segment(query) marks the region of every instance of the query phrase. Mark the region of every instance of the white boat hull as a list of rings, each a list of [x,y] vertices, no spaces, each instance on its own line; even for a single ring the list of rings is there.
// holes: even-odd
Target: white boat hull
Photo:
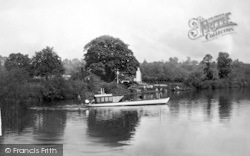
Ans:
[[[163,104],[167,104],[170,98],[165,98],[161,99],[157,99],[149,100],[131,101],[120,102],[114,103],[108,103],[92,104],[88,104],[87,107],[106,107],[121,106],[131,106],[146,105],[154,105]]]

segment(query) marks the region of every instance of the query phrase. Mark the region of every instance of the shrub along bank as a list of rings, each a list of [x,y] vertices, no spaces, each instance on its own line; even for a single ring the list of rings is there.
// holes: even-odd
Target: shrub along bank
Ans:
[[[7,104],[20,104],[25,107],[35,105],[44,105],[53,102],[63,100],[70,100],[72,99],[79,100],[79,96],[83,100],[87,98],[90,98],[102,88],[104,88],[107,93],[120,94],[118,95],[130,93],[126,86],[121,85],[114,82],[108,83],[101,80],[97,76],[93,75],[88,76],[88,78],[84,80],[78,79],[74,79],[64,80],[61,76],[57,76],[53,78],[47,79],[33,79],[23,70],[17,69],[19,70],[2,71],[0,75],[0,98],[2,103]]]
[[[211,80],[199,81],[195,81],[190,84],[196,89],[215,89],[232,88],[242,88],[249,87],[249,81],[245,80],[233,80],[225,79],[222,79],[218,80]]]

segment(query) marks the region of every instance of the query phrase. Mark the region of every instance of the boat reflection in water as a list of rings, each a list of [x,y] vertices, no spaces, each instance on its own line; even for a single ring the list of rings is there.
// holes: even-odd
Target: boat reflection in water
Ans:
[[[63,144],[63,151],[65,156],[92,155],[96,156],[105,155],[119,155],[123,156],[132,155],[190,155],[194,156],[207,155],[219,156],[223,155],[232,156],[238,155],[243,156],[248,156],[250,152],[250,126],[249,122],[250,114],[250,102],[249,89],[234,89],[230,90],[217,90],[193,92],[181,92],[173,95],[169,95],[171,99],[167,105],[137,106],[88,108],[88,110],[74,111],[55,110],[53,111],[29,110],[17,108],[15,109],[10,108],[9,102],[1,107],[2,113],[2,135],[0,138],[0,144],[24,143],[27,144]],[[144,98],[152,98],[151,94]],[[5,151],[0,149],[0,155]]]
[[[89,110],[88,121],[88,126],[87,131],[90,137],[98,138],[101,143],[106,143],[107,145],[114,146],[119,146],[127,144],[125,142],[129,140],[134,135],[136,127],[137,127],[139,120],[138,112],[135,110],[131,111],[125,110],[118,110],[114,111],[113,109],[109,109],[105,108],[107,109],[93,109]]]
[[[146,106],[120,107],[106,108],[108,107],[102,108],[92,108],[87,111],[88,120],[87,118],[87,133],[95,142],[99,142],[100,144],[104,144],[107,146],[125,146],[130,144],[134,137],[137,128],[141,122],[140,119],[144,117],[154,118],[158,116],[160,117],[161,113],[165,113],[169,110],[167,105],[160,106]]]

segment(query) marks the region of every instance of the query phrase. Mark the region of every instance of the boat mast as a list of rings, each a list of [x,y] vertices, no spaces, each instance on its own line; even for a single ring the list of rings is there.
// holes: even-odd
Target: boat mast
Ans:
[[[117,79],[116,77],[117,81],[117,85],[119,82],[119,70],[117,69],[116,73]]]

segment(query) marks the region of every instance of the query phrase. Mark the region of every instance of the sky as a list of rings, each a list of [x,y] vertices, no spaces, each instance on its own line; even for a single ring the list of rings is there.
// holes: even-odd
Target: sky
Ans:
[[[135,57],[141,62],[145,60],[149,62],[156,61],[166,61],[171,57],[177,57],[184,62],[188,56],[195,60],[201,61],[206,54],[211,54],[216,61],[219,52],[228,52],[232,59],[238,59],[246,63],[250,63],[250,27],[250,1],[246,0],[147,0],[0,0],[0,55],[7,56],[12,53],[19,53],[28,54],[30,57],[34,56],[35,52],[40,51],[47,46],[53,47],[59,56],[63,59],[83,58],[84,52],[83,47],[94,38],[104,35],[109,35],[120,39],[125,42],[134,53]],[[191,29],[188,24],[189,20],[193,18],[202,17],[205,19],[227,12],[231,12],[230,21],[237,23],[234,33],[222,36],[210,41],[203,41],[202,39],[192,40],[188,37],[188,31]]]

